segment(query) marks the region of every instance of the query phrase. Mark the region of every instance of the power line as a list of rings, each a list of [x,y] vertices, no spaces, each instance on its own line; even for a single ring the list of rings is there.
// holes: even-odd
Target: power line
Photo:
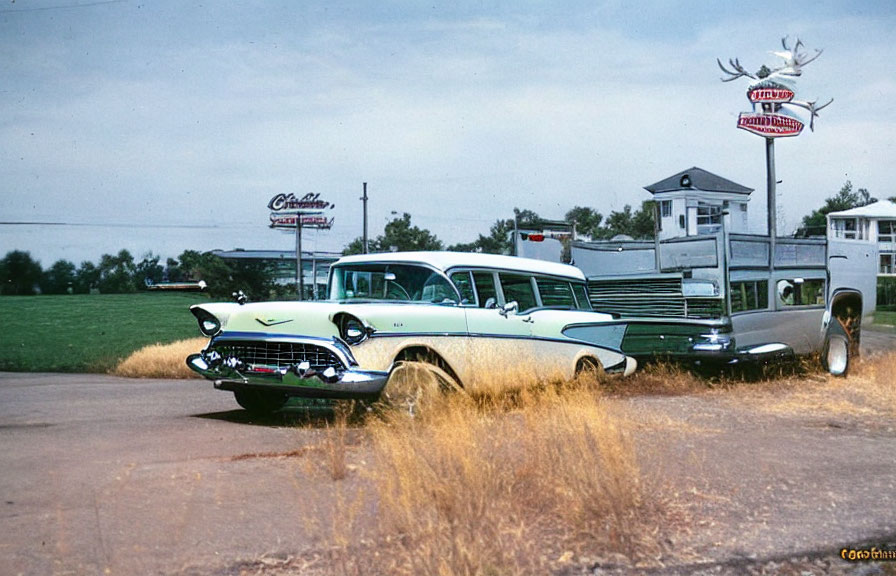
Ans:
[[[62,5],[57,5],[41,7],[13,8],[0,10],[0,14],[9,13],[18,13],[43,11],[64,10],[78,8],[93,7],[103,5],[114,4],[124,2],[128,0],[96,0],[92,2]]]
[[[123,223],[90,223],[56,222],[23,221],[10,221],[6,222],[0,222],[0,226],[47,226],[70,227],[91,227],[114,228],[171,228],[194,229],[211,229],[231,227],[235,227],[240,225],[225,225],[211,224],[207,225],[185,224],[145,224]]]

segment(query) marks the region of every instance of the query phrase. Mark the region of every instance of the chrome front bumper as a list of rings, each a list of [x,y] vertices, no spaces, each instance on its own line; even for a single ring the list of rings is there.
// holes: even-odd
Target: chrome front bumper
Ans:
[[[361,370],[346,345],[336,340],[288,337],[249,337],[243,334],[222,336],[212,340],[206,350],[188,357],[185,362],[189,368],[213,382],[216,389],[235,391],[247,389],[278,391],[290,396],[324,398],[377,398],[388,380],[388,372],[382,371]],[[339,361],[325,367],[313,366],[306,360],[294,359],[286,363],[258,363],[233,355],[221,354],[216,348],[221,347],[225,350],[236,342],[243,346],[256,342],[259,346],[279,345],[314,346],[332,354]]]

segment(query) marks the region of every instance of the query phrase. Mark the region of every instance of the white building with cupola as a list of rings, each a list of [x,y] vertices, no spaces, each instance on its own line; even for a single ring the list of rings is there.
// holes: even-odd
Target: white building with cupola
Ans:
[[[748,203],[753,190],[697,167],[692,167],[646,187],[647,191],[651,193],[656,204],[657,239],[661,241],[674,238],[714,234],[724,229],[730,233],[748,233]]]

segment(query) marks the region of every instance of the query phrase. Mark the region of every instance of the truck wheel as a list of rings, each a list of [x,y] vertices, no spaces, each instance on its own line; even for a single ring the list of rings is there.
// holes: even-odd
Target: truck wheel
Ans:
[[[285,405],[288,399],[283,393],[257,390],[238,390],[233,393],[238,404],[246,410],[254,414],[261,415],[267,415],[277,411]]]
[[[837,376],[845,376],[848,371],[850,360],[850,343],[847,336],[839,334],[832,334],[827,337],[825,343],[822,353],[822,360],[824,368],[832,375]]]

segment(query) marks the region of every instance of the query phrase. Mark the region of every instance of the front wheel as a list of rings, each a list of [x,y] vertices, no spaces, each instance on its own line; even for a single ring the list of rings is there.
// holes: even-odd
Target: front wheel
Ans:
[[[288,399],[283,393],[258,390],[238,390],[233,393],[238,404],[246,410],[254,414],[263,415],[267,415],[277,411],[285,405]]]
[[[822,360],[824,367],[831,375],[838,376],[845,376],[848,372],[850,361],[850,342],[847,336],[839,334],[834,334],[827,337],[825,343],[822,353]]]
[[[431,403],[443,392],[447,390],[460,390],[459,384],[444,370],[438,366],[429,363],[416,361],[399,361],[394,365],[380,397],[380,403],[385,406],[402,411],[406,411],[412,416]]]

